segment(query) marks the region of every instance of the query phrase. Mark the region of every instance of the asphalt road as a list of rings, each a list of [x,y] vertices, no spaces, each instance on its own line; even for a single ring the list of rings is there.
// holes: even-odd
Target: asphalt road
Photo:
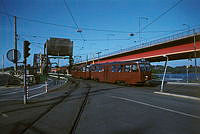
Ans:
[[[6,134],[9,133],[21,134],[25,133],[30,134],[44,133],[45,134],[69,134],[73,133],[78,134],[200,134],[200,101],[170,96],[156,94],[153,92],[158,91],[159,87],[130,87],[104,83],[99,83],[92,81],[80,80],[76,80],[76,84],[68,85],[68,87],[63,87],[56,91],[44,95],[36,99],[28,105],[25,105],[9,101],[0,102],[0,131]],[[86,93],[89,90],[89,95],[87,99],[85,99]],[[82,105],[84,100],[87,100],[83,108]],[[178,90],[177,85],[175,90]],[[172,89],[173,85],[169,87]],[[180,89],[183,89],[182,85]],[[75,129],[71,131],[73,127]]]
[[[91,133],[100,134],[163,134],[200,134],[200,101],[189,100],[187,99],[168,96],[158,95],[154,93],[153,87],[149,88],[143,87],[123,87],[110,84],[90,82],[92,88],[90,97],[85,109],[83,113],[76,132],[78,134],[93,134]]]

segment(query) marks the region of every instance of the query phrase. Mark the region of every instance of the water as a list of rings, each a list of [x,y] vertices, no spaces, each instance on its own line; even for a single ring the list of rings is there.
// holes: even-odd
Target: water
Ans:
[[[187,73],[182,73],[178,74],[166,74],[165,80],[168,81],[177,81],[175,82],[179,81],[182,82],[187,82],[187,80],[190,82],[197,82],[197,76],[198,78],[198,82],[200,82],[200,73],[197,74],[193,73],[189,73],[188,75],[188,79],[187,77]],[[152,75],[162,80],[163,74],[154,74]]]

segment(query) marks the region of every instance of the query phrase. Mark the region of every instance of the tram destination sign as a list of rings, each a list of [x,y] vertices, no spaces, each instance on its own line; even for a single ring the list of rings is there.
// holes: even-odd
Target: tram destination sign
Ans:
[[[60,38],[50,38],[50,39],[46,41],[45,45],[47,46],[47,51],[48,55],[57,56],[72,56],[73,54],[73,43],[70,39]]]

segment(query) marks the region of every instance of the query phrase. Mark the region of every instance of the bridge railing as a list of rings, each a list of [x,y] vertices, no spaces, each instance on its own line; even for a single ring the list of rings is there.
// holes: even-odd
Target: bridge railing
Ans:
[[[200,34],[200,28],[194,28],[196,29],[192,29],[176,34],[165,37],[155,40],[148,42],[142,43],[135,46],[130,47],[123,49],[118,50],[110,53],[99,56],[99,58],[107,57],[109,56],[116,55],[118,54],[127,52],[139,49],[142,49],[143,48],[152,46],[157,45],[159,44],[168,42],[173,41],[184,38],[191,36],[197,35]],[[88,60],[90,61],[98,59],[98,57],[95,57],[90,59]],[[85,62],[87,61],[83,61],[81,62]]]

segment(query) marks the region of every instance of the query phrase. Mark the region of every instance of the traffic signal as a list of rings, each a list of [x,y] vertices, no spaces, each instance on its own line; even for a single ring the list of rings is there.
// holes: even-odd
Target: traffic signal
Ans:
[[[26,58],[30,56],[29,50],[30,50],[29,46],[31,43],[30,42],[25,40],[24,43],[24,58]]]

